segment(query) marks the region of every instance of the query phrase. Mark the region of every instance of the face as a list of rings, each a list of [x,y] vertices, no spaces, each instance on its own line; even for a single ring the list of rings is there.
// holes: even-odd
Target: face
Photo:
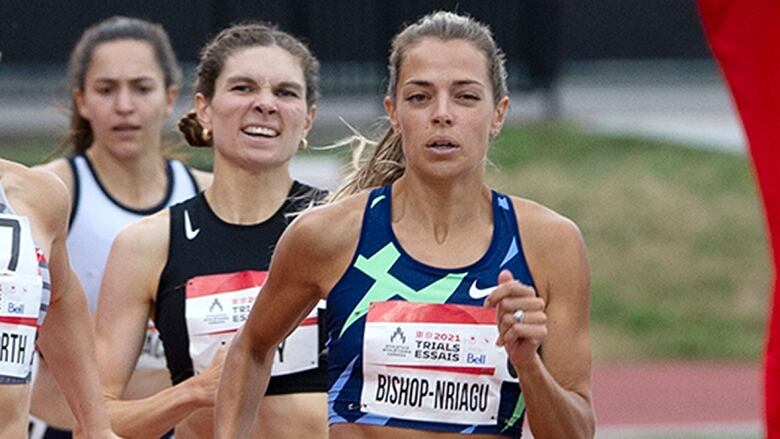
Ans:
[[[495,106],[485,55],[471,43],[464,40],[445,40],[426,38],[407,49],[400,64],[395,100],[386,97],[385,104],[393,129],[401,135],[408,172],[421,172],[429,177],[449,178],[475,172],[477,177],[482,177],[490,137],[496,135],[502,127],[508,105],[508,98],[504,98]]]
[[[315,116],[315,107],[307,108],[306,102],[304,74],[299,60],[284,49],[277,46],[256,46],[237,50],[226,59],[223,69],[216,81],[214,95],[210,101],[200,94],[196,95],[196,107],[201,124],[211,131],[217,156],[221,156],[243,167],[260,168],[286,166],[297,150],[301,141],[310,129]]]
[[[100,44],[94,49],[90,63],[85,73],[83,90],[75,90],[73,95],[80,115],[89,121],[94,134],[95,146],[104,148],[121,157],[129,157],[140,153],[148,148],[159,148],[163,121],[172,111],[176,95],[176,88],[166,89],[163,72],[156,60],[153,49],[148,43],[135,40],[118,40]]]

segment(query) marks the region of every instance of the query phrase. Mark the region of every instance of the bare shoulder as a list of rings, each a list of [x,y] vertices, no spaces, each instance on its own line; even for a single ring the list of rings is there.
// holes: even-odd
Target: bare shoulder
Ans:
[[[160,277],[168,258],[168,247],[170,239],[170,216],[168,208],[144,218],[123,228],[113,241],[105,270],[101,287],[101,297],[98,304],[98,314],[118,303],[124,303],[120,298],[135,297],[143,298],[144,303],[154,301]]]
[[[147,257],[161,253],[166,254],[170,238],[170,213],[169,209],[165,209],[152,215],[130,224],[123,228],[116,237],[113,246],[123,252],[127,252],[130,255],[143,255]]]
[[[580,229],[572,220],[538,203],[522,198],[512,197],[522,239],[524,252],[539,292],[546,299],[552,285],[559,285],[564,282],[584,287],[589,283],[589,271],[584,242]]]
[[[32,169],[36,170],[49,171],[58,177],[65,185],[70,192],[73,192],[74,184],[74,178],[72,170],[66,158],[58,158],[47,163],[35,166]]]
[[[271,271],[278,271],[288,278],[294,278],[304,284],[308,284],[324,298],[346,270],[356,250],[360,234],[363,210],[367,197],[367,193],[355,195],[333,203],[315,208],[305,212],[295,219],[282,236],[273,256]]]
[[[330,257],[355,249],[360,233],[364,208],[369,192],[363,192],[307,211],[294,220],[285,235],[289,235],[286,239],[309,249],[308,253]]]
[[[13,209],[21,214],[31,217],[37,222],[56,235],[66,227],[70,206],[70,198],[68,190],[60,179],[51,172],[39,169],[32,169],[14,162],[4,160],[0,161],[0,180]]]
[[[561,248],[582,243],[582,236],[579,228],[575,222],[551,209],[533,201],[517,197],[512,197],[516,215],[523,240],[525,246],[540,247],[538,250],[549,252],[558,252]]]

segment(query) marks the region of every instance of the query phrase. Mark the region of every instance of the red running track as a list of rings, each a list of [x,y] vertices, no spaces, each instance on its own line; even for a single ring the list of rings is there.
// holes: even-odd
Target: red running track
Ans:
[[[593,376],[593,394],[598,426],[606,427],[650,425],[757,422],[761,421],[761,372],[759,364],[678,363],[661,363],[657,364],[594,365]]]

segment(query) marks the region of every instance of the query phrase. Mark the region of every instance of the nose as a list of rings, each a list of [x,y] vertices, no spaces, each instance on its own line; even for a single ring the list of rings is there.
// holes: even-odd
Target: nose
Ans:
[[[134,110],[134,106],[133,101],[130,90],[126,87],[121,87],[118,91],[116,96],[114,102],[115,111],[120,114],[125,114],[130,113]]]
[[[270,90],[264,89],[258,95],[253,103],[254,109],[258,111],[263,114],[272,114],[276,113],[277,109],[276,100],[274,95]]]
[[[434,107],[434,112],[432,116],[432,123],[437,126],[451,126],[453,122],[453,117],[450,109],[449,100],[445,97],[441,97],[443,98],[438,99]]]

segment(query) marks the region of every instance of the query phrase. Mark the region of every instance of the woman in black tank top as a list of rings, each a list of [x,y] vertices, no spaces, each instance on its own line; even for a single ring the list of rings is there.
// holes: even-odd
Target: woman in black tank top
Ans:
[[[314,122],[319,81],[317,61],[300,41],[273,27],[262,25],[239,25],[222,31],[202,52],[195,98],[195,110],[181,119],[179,127],[192,146],[212,146],[214,151],[214,182],[204,193],[128,227],[117,237],[109,257],[97,311],[98,359],[114,428],[120,435],[129,437],[161,435],[175,426],[176,438],[212,437],[213,409],[227,344],[246,317],[264,280],[276,242],[297,213],[314,205],[324,198],[324,192],[292,180],[288,165],[297,150],[306,146],[305,137]],[[257,436],[325,438],[327,434],[327,419],[325,365],[318,360],[323,346],[319,338],[317,310],[312,310],[305,322],[278,347],[279,375],[268,392],[268,401],[258,413]],[[167,364],[174,386],[144,399],[124,401],[121,397],[143,341],[146,318],[153,317],[165,348]]]

